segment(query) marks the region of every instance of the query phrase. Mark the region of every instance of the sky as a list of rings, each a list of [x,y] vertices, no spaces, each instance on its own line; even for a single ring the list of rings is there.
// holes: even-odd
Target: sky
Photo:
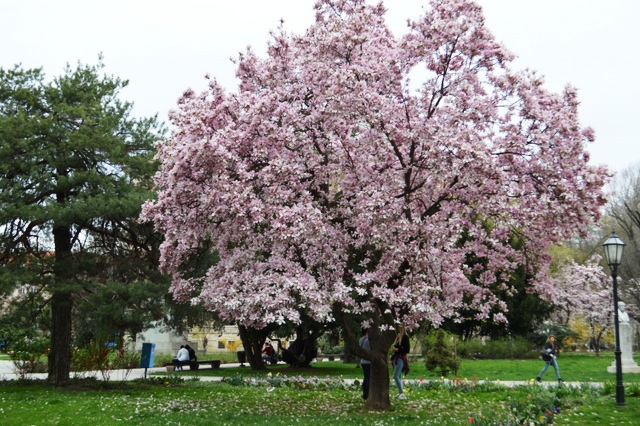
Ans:
[[[231,92],[236,89],[235,68],[230,59],[249,46],[263,57],[270,30],[276,29],[283,18],[286,31],[301,34],[314,21],[313,0],[61,0],[0,0],[0,68],[10,68],[19,63],[24,68],[42,67],[48,78],[63,74],[66,64],[96,64],[101,53],[106,72],[130,81],[120,98],[134,103],[133,114],[138,117],[158,116],[161,121],[168,122],[167,114],[188,87],[198,92],[206,89],[205,75],[210,75]],[[518,57],[511,68],[536,70],[545,77],[547,89],[559,93],[568,83],[578,89],[580,104],[579,111],[581,124],[596,129],[596,142],[588,146],[592,164],[605,165],[613,172],[619,172],[640,163],[640,143],[635,126],[640,119],[640,24],[640,0],[476,0],[484,9],[487,25],[497,39]],[[428,0],[386,0],[388,24],[397,37],[405,32],[407,18],[417,18],[428,5]]]

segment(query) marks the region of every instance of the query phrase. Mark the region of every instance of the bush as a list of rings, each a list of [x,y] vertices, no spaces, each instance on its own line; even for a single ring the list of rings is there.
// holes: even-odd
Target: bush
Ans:
[[[122,369],[127,370],[125,377],[129,375],[130,371],[140,365],[140,354],[135,352],[128,352],[124,349],[120,349],[97,343],[79,348],[74,348],[72,355],[72,370],[76,372],[76,376],[80,377],[84,377],[86,372],[100,371],[104,380],[108,380],[113,369]]]
[[[123,349],[119,349],[117,353],[116,357],[114,361],[114,368],[121,369],[125,369],[129,370],[140,366],[141,357],[141,353],[127,351]]]
[[[46,356],[49,346],[49,340],[43,337],[39,337],[32,339],[24,338],[13,343],[12,347],[13,351],[9,354],[14,363],[14,367],[20,379],[24,379],[27,374],[43,372],[46,371]]]
[[[317,341],[317,345],[320,353],[325,354],[344,354],[344,345],[327,335],[322,335]]]
[[[456,376],[461,362],[456,350],[456,336],[448,333],[439,328],[434,335],[427,335],[423,344],[424,349],[422,354],[425,358],[425,366],[430,371],[436,371],[443,376],[447,376],[451,372]]]
[[[538,352],[534,348],[531,342],[523,338],[517,338],[513,339],[504,339],[488,340],[484,343],[478,339],[473,339],[459,344],[458,352],[461,357],[467,359],[534,359],[538,357]]]
[[[100,371],[104,379],[108,381],[112,367],[110,361],[110,357],[112,349],[106,346],[97,344],[93,344],[78,348],[74,348],[72,355],[72,362],[71,369],[76,372],[76,375],[81,378],[85,376],[85,373],[95,371]]]

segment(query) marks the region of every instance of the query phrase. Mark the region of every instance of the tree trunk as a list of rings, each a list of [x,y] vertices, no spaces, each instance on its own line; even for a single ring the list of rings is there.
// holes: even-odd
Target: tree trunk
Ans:
[[[267,327],[260,330],[239,325],[238,326],[239,332],[241,340],[242,340],[248,362],[252,370],[264,370],[266,367],[261,358],[262,348],[267,337],[271,330]]]
[[[284,349],[282,353],[283,357],[283,361],[295,368],[303,367],[308,367],[317,356],[318,352],[317,343],[317,335],[312,332],[306,332],[302,326],[299,326],[296,331],[296,338],[287,349]]]
[[[48,359],[48,381],[55,385],[61,385],[69,380],[71,360],[72,322],[72,295],[68,292],[55,292],[52,297],[51,304],[51,316],[52,320],[51,339],[51,347]]]
[[[360,332],[360,324],[356,318],[344,313],[339,306],[334,306],[334,314],[342,325],[346,346],[352,355],[371,361],[371,372],[368,398],[364,405],[365,409],[373,411],[388,411],[391,406],[389,395],[390,390],[389,369],[389,350],[395,340],[396,332],[386,327],[381,327],[382,320],[387,324],[394,324],[393,318],[380,312],[386,312],[386,306],[382,306],[378,311],[374,311],[371,316],[372,322],[368,332],[370,352],[359,346]]]
[[[55,263],[53,267],[55,284],[52,291],[51,308],[51,346],[48,361],[48,381],[55,385],[61,385],[69,380],[71,360],[73,294],[70,289],[73,276],[71,230],[69,226],[54,226],[53,230],[55,253]],[[64,196],[59,196],[59,201],[64,198]]]
[[[390,391],[389,368],[386,354],[382,357],[373,357],[371,364],[371,373],[369,393],[368,398],[365,404],[365,409],[373,411],[388,411],[391,405],[389,395]]]

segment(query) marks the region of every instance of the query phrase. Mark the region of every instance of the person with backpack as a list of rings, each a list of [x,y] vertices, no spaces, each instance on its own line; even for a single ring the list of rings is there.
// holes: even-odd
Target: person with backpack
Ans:
[[[561,377],[558,364],[557,363],[555,351],[556,350],[555,341],[555,336],[550,335],[547,340],[541,353],[542,358],[545,363],[545,365],[538,375],[536,377],[536,381],[540,382],[543,376],[549,368],[549,366],[553,366],[558,382],[562,382],[564,381]]]

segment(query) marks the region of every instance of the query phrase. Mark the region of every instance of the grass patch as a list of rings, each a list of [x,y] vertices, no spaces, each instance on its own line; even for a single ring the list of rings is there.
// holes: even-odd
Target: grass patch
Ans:
[[[609,424],[626,425],[637,424],[637,415],[640,411],[640,375],[628,374],[624,376],[627,407],[618,407],[615,403],[614,375],[605,371],[613,361],[613,355],[606,353],[596,358],[594,354],[569,353],[560,356],[560,366],[565,380],[579,382],[598,381],[606,383],[603,388],[593,388],[585,384],[577,387],[530,384],[509,388],[496,382],[483,383],[478,380],[531,380],[543,366],[540,360],[464,360],[458,379],[441,380],[430,374],[421,362],[413,362],[407,385],[408,400],[392,400],[392,409],[385,413],[372,413],[364,411],[358,384],[351,384],[342,379],[360,379],[362,371],[356,365],[339,362],[319,362],[306,369],[295,369],[285,366],[270,366],[262,373],[238,367],[160,375],[128,382],[105,382],[89,379],[72,381],[67,387],[55,388],[42,381],[29,380],[0,382],[0,426],[19,424],[42,425],[110,425],[120,423],[132,423],[137,425],[208,425],[212,424],[241,425],[251,424],[286,425],[300,424],[349,425],[371,424],[376,425],[458,425],[463,424],[486,425],[547,424],[574,425]],[[224,382],[199,381],[198,376],[224,376]],[[548,372],[544,379],[553,380],[553,372]]]
[[[458,375],[462,377],[476,377],[480,379],[495,380],[513,380],[520,381],[533,379],[543,367],[544,363],[540,360],[463,360]],[[591,353],[564,353],[558,359],[561,375],[566,381],[577,382],[606,382],[615,380],[615,374],[608,373],[607,369],[614,361],[614,355],[608,352],[602,354],[598,357]],[[640,383],[640,374],[627,374],[623,377],[625,382]],[[551,367],[542,379],[555,382],[555,375]]]
[[[238,386],[225,383],[154,379],[122,383],[80,382],[61,388],[54,388],[42,382],[23,384],[4,382],[0,388],[0,425],[26,424],[37,425],[110,425],[120,423],[132,423],[138,425],[209,425],[213,424],[240,425],[252,424],[285,425],[301,424],[350,425],[372,424],[377,425],[451,425],[470,424],[470,418],[475,425],[502,424],[543,424],[549,421],[559,424],[634,424],[640,405],[640,398],[629,398],[627,407],[616,407],[612,396],[600,394],[598,390],[563,387],[521,386],[512,389],[496,385],[486,386],[469,382],[435,381],[409,387],[407,400],[393,400],[392,410],[385,413],[364,412],[359,390],[339,388],[330,389],[280,387],[251,383]]]
[[[238,367],[190,371],[186,367],[184,372],[178,374],[193,376],[211,376],[228,377],[241,374],[247,377],[262,377],[269,373],[287,375],[299,375],[305,377],[341,377],[347,379],[354,379],[361,378],[362,372],[357,365],[336,361],[332,362],[317,362],[306,368],[294,369],[285,365],[269,366],[263,372],[256,372],[247,367]],[[461,378],[497,381],[528,381],[534,378],[545,364],[540,360],[463,360],[457,376]],[[607,367],[613,363],[615,357],[610,353],[601,354],[598,358],[594,354],[566,353],[558,358],[561,374],[566,381],[575,382],[608,382],[615,381],[615,374],[607,373]],[[439,379],[440,376],[427,370],[422,361],[411,362],[411,371],[407,379]],[[640,383],[640,374],[624,374],[624,383]],[[550,369],[542,379],[546,381],[555,381],[554,369]]]

